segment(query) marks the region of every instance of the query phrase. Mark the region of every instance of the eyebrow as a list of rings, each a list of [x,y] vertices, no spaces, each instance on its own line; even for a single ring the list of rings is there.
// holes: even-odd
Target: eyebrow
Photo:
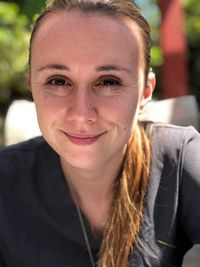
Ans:
[[[117,65],[112,65],[112,64],[110,65],[106,65],[98,66],[96,69],[97,72],[116,71],[122,71],[130,73],[130,70],[121,66]],[[48,64],[50,65],[46,65],[37,69],[38,73],[39,72],[46,70],[61,70],[70,71],[70,69],[67,65],[59,64]]]
[[[46,70],[65,70],[69,71],[70,69],[68,66],[60,64],[48,64],[50,65],[46,65],[37,69],[38,73],[39,72]]]
[[[96,68],[97,72],[108,71],[119,71],[130,72],[130,70],[121,66],[117,65],[104,65],[100,66]]]

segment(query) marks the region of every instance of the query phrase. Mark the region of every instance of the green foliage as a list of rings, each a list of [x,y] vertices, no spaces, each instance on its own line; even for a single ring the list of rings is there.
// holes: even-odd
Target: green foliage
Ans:
[[[189,50],[188,57],[189,63],[190,77],[191,93],[197,96],[197,98],[200,104],[200,81],[199,77],[200,71],[200,1],[198,0],[182,0],[183,5],[185,10],[185,29],[188,41]]]
[[[26,15],[31,21],[34,14],[35,14],[39,12],[44,6],[45,2],[45,0],[15,0],[9,0],[6,2],[14,2],[19,5],[20,11],[20,12],[26,14]]]
[[[154,92],[154,98],[158,100],[161,96],[161,67],[163,64],[163,57],[162,50],[159,45],[159,41],[160,35],[159,29],[161,18],[161,16],[157,1],[157,0],[137,0],[135,1],[140,8],[142,12],[142,13],[147,20],[150,25],[151,31],[151,40],[152,44],[151,53],[151,65],[155,74],[156,74],[156,89]]]
[[[197,45],[199,48],[200,34],[200,1],[198,0],[182,0],[183,5],[185,9],[186,16],[185,27],[189,42],[191,44],[196,47]]]
[[[27,69],[28,49],[30,35],[29,26],[28,28],[29,22],[27,16],[19,12],[19,7],[17,4],[4,2],[0,2],[0,102],[6,102],[10,96],[12,91],[21,92],[25,90],[26,86],[25,79],[21,78],[25,75]]]
[[[27,71],[28,51],[30,32],[30,25],[31,23],[44,5],[45,0],[8,0],[6,1],[0,1],[0,104],[9,101],[10,95],[16,92],[22,95],[25,94],[27,87],[24,77]],[[200,92],[199,94],[200,82],[199,76],[200,70],[200,0],[181,0],[183,4],[186,13],[185,28],[188,39],[189,47],[188,57],[189,61],[189,66],[191,85],[191,93],[197,95],[200,101]],[[163,63],[162,52],[159,46],[159,36],[160,14],[157,0],[135,0],[144,15],[150,24],[152,32],[152,48],[151,53],[152,59],[151,64],[158,78],[157,91],[159,87],[160,69]]]
[[[149,1],[143,0],[138,0],[136,1],[135,1],[140,8],[144,16],[147,20],[150,25],[151,31],[152,48],[151,51],[151,64],[154,69],[155,71],[155,69],[163,64],[163,61],[162,52],[159,46],[159,27],[158,27],[160,23],[160,13],[156,0],[147,0]]]
[[[152,67],[158,67],[162,65],[163,63],[163,56],[161,48],[158,46],[154,46],[156,45],[152,46],[151,51],[151,63]]]
[[[200,81],[199,77],[200,71],[200,0],[180,0],[183,6],[185,13],[185,30],[187,38],[188,44],[188,56],[190,83],[190,94],[194,94],[197,98],[200,104]],[[152,49],[151,53],[152,59],[152,65],[157,77],[157,88],[156,92],[162,89],[160,87],[161,75],[160,71],[163,63],[162,52],[159,46],[159,35],[160,17],[160,13],[158,7],[158,2],[166,0],[136,0],[137,3],[142,10],[150,25],[152,30]]]

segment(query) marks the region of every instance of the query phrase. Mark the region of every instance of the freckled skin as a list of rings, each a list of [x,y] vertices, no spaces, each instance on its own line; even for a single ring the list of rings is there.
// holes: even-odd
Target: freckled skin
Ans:
[[[82,15],[77,11],[71,11],[57,14],[52,14],[43,21],[33,41],[31,59],[31,88],[37,111],[40,128],[46,140],[57,152],[65,163],[76,168],[93,171],[112,166],[118,167],[122,160],[125,147],[136,122],[141,104],[147,96],[143,96],[144,88],[144,65],[142,43],[138,28],[136,24],[124,18],[115,18],[100,14]],[[82,144],[72,142],[68,135],[77,140],[81,137],[94,138],[99,135],[96,141],[86,145],[82,139]]]

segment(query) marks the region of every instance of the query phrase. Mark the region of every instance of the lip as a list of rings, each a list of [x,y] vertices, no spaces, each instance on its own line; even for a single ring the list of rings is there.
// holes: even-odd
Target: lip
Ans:
[[[90,134],[86,134],[72,133],[68,133],[64,132],[64,133],[67,137],[70,142],[77,145],[90,145],[96,142],[100,137],[106,133],[107,132],[103,132],[101,133],[96,135]]]

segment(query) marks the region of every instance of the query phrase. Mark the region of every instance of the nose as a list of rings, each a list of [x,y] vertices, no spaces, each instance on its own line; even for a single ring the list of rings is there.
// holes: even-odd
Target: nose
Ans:
[[[77,123],[91,124],[96,122],[98,114],[97,109],[95,106],[92,95],[92,93],[85,90],[77,90],[73,95],[70,100],[69,106],[67,112],[67,117],[69,121]]]

